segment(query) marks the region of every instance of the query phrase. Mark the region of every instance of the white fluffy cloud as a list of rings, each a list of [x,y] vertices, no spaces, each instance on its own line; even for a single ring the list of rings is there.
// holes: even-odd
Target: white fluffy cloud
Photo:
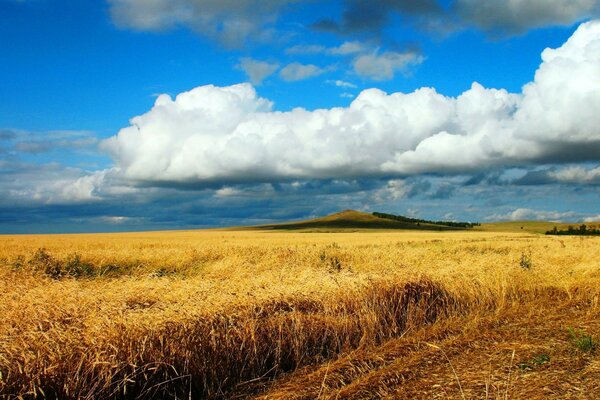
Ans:
[[[492,1],[472,0],[457,0],[454,7],[462,17],[480,27],[486,29],[497,30],[509,32],[523,32],[532,28],[556,25],[570,25],[574,23],[600,14],[600,0],[496,0]]]
[[[131,125],[103,143],[116,162],[116,166],[125,178],[151,183],[212,182],[239,182],[312,178],[329,178],[404,175],[432,172],[444,173],[473,170],[510,164],[589,159],[589,150],[600,146],[600,22],[590,22],[582,25],[561,48],[544,50],[543,60],[533,80],[517,95],[504,90],[488,89],[476,83],[457,98],[445,97],[429,87],[406,93],[387,94],[377,89],[364,90],[348,107],[309,111],[301,108],[286,112],[273,111],[271,102],[258,96],[251,85],[244,84],[227,87],[202,86],[178,95],[175,99],[161,94],[151,110],[131,120]],[[586,157],[572,151],[580,148],[588,150]]]

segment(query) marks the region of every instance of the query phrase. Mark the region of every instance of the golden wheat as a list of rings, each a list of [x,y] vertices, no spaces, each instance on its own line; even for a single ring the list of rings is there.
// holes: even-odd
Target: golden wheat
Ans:
[[[570,301],[585,305],[589,315],[598,315],[600,304],[600,240],[596,238],[534,236],[525,234],[473,232],[431,233],[419,232],[323,233],[184,231],[179,232],[84,235],[1,236],[0,245],[0,373],[0,395],[68,398],[159,397],[226,397],[265,389],[254,385],[307,365],[315,365],[350,352],[375,346],[438,321],[478,316],[493,315],[516,306],[548,304],[554,306]],[[303,386],[321,385],[320,377]],[[368,392],[368,383],[355,389]]]

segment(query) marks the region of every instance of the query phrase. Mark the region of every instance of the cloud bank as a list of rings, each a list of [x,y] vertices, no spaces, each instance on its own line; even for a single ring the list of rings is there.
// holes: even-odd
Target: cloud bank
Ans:
[[[477,83],[458,97],[446,97],[429,88],[422,88],[410,93],[387,94],[377,89],[364,90],[348,107],[309,111],[301,108],[286,112],[274,111],[272,102],[258,96],[252,85],[242,84],[226,87],[204,86],[180,94],[174,99],[162,94],[151,110],[131,120],[131,125],[103,143],[116,162],[116,167],[126,179],[154,184],[279,181],[293,179],[316,179],[470,172],[497,166],[533,163],[595,161],[600,159],[600,79],[600,21],[593,21],[581,25],[568,41],[558,49],[546,49],[533,81],[524,86],[521,94],[510,93],[505,90],[485,88]]]
[[[317,15],[312,27],[318,31],[332,32],[346,36],[365,36],[380,40],[385,34],[385,29],[400,18],[401,23],[413,25],[423,31],[446,33],[472,26],[494,34],[509,35],[522,33],[532,29],[553,26],[566,26],[600,16],[600,0],[456,0],[449,6],[442,6],[439,0],[343,0],[340,4],[339,15],[334,17]],[[110,15],[118,27],[142,31],[161,31],[179,27],[185,27],[231,48],[242,48],[248,41],[266,43],[276,41],[281,35],[276,25],[280,15],[292,10],[291,4],[312,4],[308,0],[108,0]],[[327,49],[322,46],[293,46],[289,54],[310,52],[335,54],[336,49]],[[352,49],[340,49],[340,53]]]

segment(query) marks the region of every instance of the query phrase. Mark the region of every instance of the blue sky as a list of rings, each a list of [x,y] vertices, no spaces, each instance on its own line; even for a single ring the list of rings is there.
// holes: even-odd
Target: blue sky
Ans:
[[[480,221],[526,219],[588,221],[600,219],[600,114],[600,49],[600,1],[534,0],[482,2],[473,0],[436,1],[396,0],[359,1],[247,0],[110,0],[106,1],[0,0],[0,233],[61,232],[166,229],[249,224],[317,216],[349,208],[412,215],[426,218]]]

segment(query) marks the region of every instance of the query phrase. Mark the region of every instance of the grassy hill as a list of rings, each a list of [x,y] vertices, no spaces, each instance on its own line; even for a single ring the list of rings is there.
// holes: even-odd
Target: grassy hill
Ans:
[[[569,226],[577,227],[582,223],[561,223],[546,221],[516,221],[484,223],[473,228],[454,227],[431,223],[421,223],[383,218],[369,213],[352,210],[346,210],[323,217],[300,221],[244,227],[234,227],[225,230],[271,230],[313,232],[340,232],[370,230],[409,230],[432,231],[464,231],[513,232],[543,234],[554,227],[562,231]],[[600,227],[600,223],[587,223],[588,227]]]
[[[277,224],[273,224],[242,228],[245,230],[285,230],[318,231],[335,231],[372,229],[383,230],[422,230],[439,231],[464,230],[464,229],[431,224],[421,223],[420,224],[408,222],[398,221],[377,217],[369,213],[361,212],[353,210],[347,210],[333,214],[323,217],[309,220]]]

